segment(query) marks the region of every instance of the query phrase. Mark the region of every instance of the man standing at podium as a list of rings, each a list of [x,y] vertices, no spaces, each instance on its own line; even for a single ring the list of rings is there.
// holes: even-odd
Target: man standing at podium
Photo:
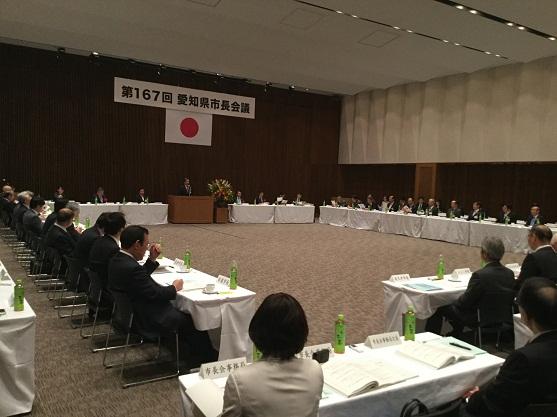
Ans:
[[[180,186],[178,191],[178,195],[183,196],[191,196],[192,194],[192,189],[191,187],[189,178],[184,178],[184,182],[183,185]]]

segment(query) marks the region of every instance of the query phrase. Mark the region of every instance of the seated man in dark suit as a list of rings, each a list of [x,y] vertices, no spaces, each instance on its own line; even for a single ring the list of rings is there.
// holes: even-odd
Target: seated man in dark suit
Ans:
[[[154,281],[150,275],[158,266],[156,259],[160,252],[158,245],[151,245],[148,259],[143,266],[138,263],[144,256],[149,246],[149,239],[148,230],[140,226],[130,226],[121,233],[122,250],[111,259],[108,271],[110,292],[118,291],[127,294],[133,307],[138,326],[145,331],[164,332],[162,333],[178,332],[183,337],[198,361],[195,365],[216,360],[217,355],[211,345],[207,332],[196,330],[190,315],[176,309],[169,301],[176,298],[177,292],[183,288],[183,279],[177,279],[169,286],[161,286]]]
[[[104,193],[104,188],[99,186],[95,194],[92,198],[91,202],[96,204],[101,203],[108,203],[108,198]]]
[[[532,331],[535,336],[523,347],[518,349],[510,354],[501,367],[496,378],[482,388],[476,387],[464,395],[468,398],[468,404],[464,406],[460,415],[474,417],[515,417],[520,415],[528,405],[544,403],[548,404],[557,403],[557,289],[554,283],[544,278],[533,278],[524,284],[517,298],[521,319]],[[556,415],[550,412],[542,415],[549,417]]]
[[[390,195],[388,198],[387,211],[392,212],[397,212],[399,209],[399,205],[396,203],[394,195]]]
[[[421,215],[425,214],[426,206],[425,200],[423,197],[419,197],[417,202],[412,209],[412,213]]]
[[[33,232],[37,237],[41,235],[43,225],[40,216],[43,212],[45,203],[45,200],[39,197],[33,197],[30,203],[30,209],[25,212],[23,216],[23,224],[25,232]]]
[[[450,207],[447,212],[447,217],[452,218],[458,218],[462,217],[462,210],[459,206],[458,202],[456,200],[452,200],[450,204]]]
[[[73,251],[75,247],[75,242],[66,230],[72,224],[73,218],[73,213],[70,209],[64,208],[57,213],[56,221],[47,234],[44,241],[46,247],[51,247],[57,250],[60,256],[66,255],[70,255]]]
[[[536,204],[535,204],[531,207],[530,212],[530,214],[527,219],[526,224],[528,226],[533,226],[541,224],[544,224],[544,220],[541,214],[541,208]]]
[[[516,215],[512,210],[512,206],[509,204],[505,204],[502,206],[502,210],[500,214],[497,219],[498,224],[499,223],[508,224],[515,223],[518,219]]]
[[[112,300],[107,292],[108,272],[109,261],[120,251],[120,235],[126,226],[126,222],[124,214],[120,212],[109,212],[107,216],[104,228],[104,236],[95,240],[91,248],[89,256],[89,261],[90,269],[96,272],[99,276],[102,287],[100,288],[96,285],[92,286],[89,296],[91,301],[95,306],[100,289],[105,290],[102,294],[107,296],[101,298],[101,307],[106,308],[107,312],[112,307]]]
[[[73,256],[79,260],[82,267],[90,267],[89,262],[90,251],[95,242],[104,235],[104,230],[109,213],[103,212],[97,219],[95,225],[82,233],[76,244]]]
[[[148,197],[145,196],[145,190],[144,188],[140,188],[138,191],[138,196],[137,194],[136,202],[139,204],[143,204],[147,202],[148,201]]]
[[[184,178],[184,180],[183,184],[179,187],[178,191],[178,195],[183,196],[191,196],[192,194],[192,187],[191,187],[189,178]]]
[[[439,214],[439,209],[436,204],[435,200],[432,198],[431,197],[428,201],[428,203],[425,213],[428,216],[438,216]]]
[[[505,250],[503,242],[499,238],[493,237],[487,237],[482,241],[481,250],[481,258],[486,263],[485,267],[473,273],[466,290],[453,304],[448,305],[438,308],[434,315],[428,319],[426,326],[426,331],[439,334],[442,326],[443,316],[447,318],[453,328],[453,335],[458,338],[466,325],[477,323],[477,310],[483,297],[488,293],[501,292],[512,292],[515,281],[513,272],[501,264],[501,260],[504,254]],[[509,312],[513,306],[509,304]]]
[[[55,193],[54,191],[53,200],[55,201],[59,199],[65,199],[64,194],[64,190],[62,186],[60,184],[56,189]]]
[[[32,198],[33,197],[33,193],[29,191],[23,191],[17,195],[17,200],[18,204],[15,207],[13,211],[13,230],[17,230],[19,227],[23,232],[23,216],[26,211],[29,210],[29,206]]]
[[[378,210],[379,208],[379,207],[375,199],[372,194],[368,194],[366,201],[366,208],[368,208],[370,210]]]
[[[45,221],[43,226],[42,231],[43,236],[47,236],[46,235],[50,229],[54,224],[56,220],[57,213],[58,213],[60,209],[65,208],[68,202],[68,200],[64,199],[58,199],[60,200],[55,200],[54,204],[54,208],[53,212],[49,215],[47,217]]]
[[[532,226],[528,234],[528,244],[532,251],[527,255],[522,263],[521,270],[516,282],[517,291],[523,283],[528,279],[532,277],[541,277],[548,278],[557,284],[557,255],[550,244],[552,237],[552,231],[545,225]]]
[[[485,212],[482,208],[481,202],[477,201],[475,201],[474,203],[473,201],[473,206],[472,210],[469,214],[468,217],[468,221],[477,221],[484,220],[486,216]]]

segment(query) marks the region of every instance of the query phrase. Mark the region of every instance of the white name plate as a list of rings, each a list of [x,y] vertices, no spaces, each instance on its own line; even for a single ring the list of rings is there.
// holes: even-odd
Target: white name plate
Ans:
[[[227,287],[230,287],[230,278],[222,275],[219,275],[217,279],[217,281],[218,283]]]
[[[185,272],[185,266],[184,261],[178,258],[175,258],[174,263],[174,267],[177,272]]]
[[[452,272],[451,277],[452,280],[460,280],[461,278],[472,274],[472,270],[471,272],[470,268],[459,268],[461,269],[456,269]]]
[[[365,342],[366,346],[372,349],[375,348],[379,348],[397,345],[401,344],[400,335],[398,332],[388,332],[390,333],[385,333],[374,335],[368,336]]]
[[[389,281],[394,282],[401,282],[410,281],[410,279],[411,279],[409,274],[398,274],[394,275],[391,275],[389,279]]]
[[[227,377],[234,371],[241,368],[247,366],[246,357],[242,357],[240,358],[235,358],[233,359],[208,363],[202,365],[199,373],[202,378],[207,379],[213,379]]]
[[[314,353],[315,353],[322,350],[328,350],[329,352],[330,357],[334,355],[334,351],[331,343],[327,343],[323,344],[315,345],[304,347],[304,348],[301,352],[295,355],[297,357],[303,359],[312,359]]]

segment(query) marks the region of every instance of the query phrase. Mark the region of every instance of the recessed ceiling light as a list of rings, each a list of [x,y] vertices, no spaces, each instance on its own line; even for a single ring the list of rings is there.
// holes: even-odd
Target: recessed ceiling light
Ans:
[[[443,41],[444,43],[448,43],[449,41],[444,39]]]
[[[460,10],[463,10],[464,8],[464,6],[460,5],[456,5],[455,7]]]
[[[343,14],[343,12],[339,10],[336,10],[336,13]]]
[[[518,26],[518,29],[521,30],[525,30],[525,27],[523,26]]]
[[[510,27],[514,26],[514,23],[510,22],[507,22],[506,25]]]
[[[456,46],[460,46],[460,43],[455,42],[454,45]]]
[[[469,12],[473,14],[478,14],[478,11],[477,11],[473,9],[469,10]]]
[[[97,52],[93,51],[92,54],[93,56],[97,56],[100,54]]]
[[[393,29],[398,30],[400,30],[400,27],[394,26],[393,25]]]
[[[501,57],[501,55],[499,54],[494,55],[497,57]]]
[[[485,51],[485,54],[491,55],[492,53],[488,51]]]
[[[413,33],[413,31],[408,29],[406,31],[409,33]]]
[[[549,40],[554,41],[557,39],[554,37],[548,37]]]
[[[355,15],[351,15],[351,17],[356,18],[357,18],[359,17]]]

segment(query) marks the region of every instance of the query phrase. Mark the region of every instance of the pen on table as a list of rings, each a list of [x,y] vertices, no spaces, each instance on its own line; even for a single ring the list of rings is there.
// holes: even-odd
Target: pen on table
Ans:
[[[351,349],[359,353],[360,353],[364,352],[360,349],[354,344],[350,344],[349,347]]]
[[[450,342],[449,343],[450,345],[458,347],[462,349],[469,350],[473,350],[470,348],[456,343]]]

